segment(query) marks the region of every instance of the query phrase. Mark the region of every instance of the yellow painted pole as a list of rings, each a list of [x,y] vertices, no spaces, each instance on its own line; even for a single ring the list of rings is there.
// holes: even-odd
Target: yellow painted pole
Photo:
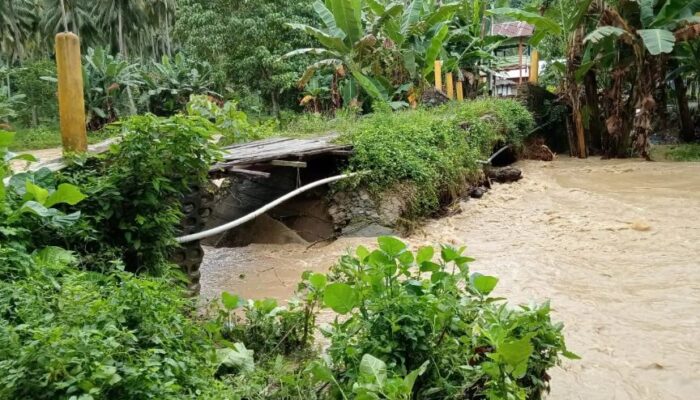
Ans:
[[[434,65],[435,81],[435,89],[439,91],[442,91],[442,73],[441,69],[442,65],[442,61],[438,60],[436,60]]]
[[[539,79],[539,54],[537,50],[533,50],[531,54],[530,74],[529,78],[529,82],[537,84]]]
[[[78,36],[69,32],[57,34],[55,46],[57,65],[58,87],[60,126],[64,152],[87,152],[86,122],[80,49],[80,42]]]
[[[453,74],[449,71],[446,75],[446,93],[449,99],[452,100],[454,99],[454,85]]]
[[[457,99],[460,102],[464,100],[463,86],[463,82],[462,80],[458,80],[456,85]]]

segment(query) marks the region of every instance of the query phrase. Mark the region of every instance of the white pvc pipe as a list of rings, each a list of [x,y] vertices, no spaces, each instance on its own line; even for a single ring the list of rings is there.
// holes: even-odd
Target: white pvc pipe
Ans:
[[[180,237],[176,239],[178,243],[187,243],[214,236],[239,226],[254,219],[282,203],[300,194],[316,187],[335,182],[344,179],[363,174],[364,172],[352,173],[335,176],[323,179],[301,187],[281,197],[274,201],[251,213],[238,219],[212,229],[205,231]]]

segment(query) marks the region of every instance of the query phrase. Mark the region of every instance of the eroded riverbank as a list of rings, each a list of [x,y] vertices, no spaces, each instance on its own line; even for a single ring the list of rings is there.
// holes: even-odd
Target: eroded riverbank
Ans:
[[[563,367],[553,370],[552,399],[690,399],[700,392],[700,294],[700,163],[647,163],[636,160],[615,160],[611,161],[562,159],[553,163],[523,162],[525,179],[515,184],[497,186],[482,199],[462,203],[463,213],[429,223],[407,240],[413,245],[448,243],[468,245],[468,254],[478,259],[471,269],[499,276],[501,281],[495,295],[507,296],[513,304],[551,299],[555,318],[564,322],[569,347],[584,358],[579,361],[566,361]],[[370,246],[376,242],[373,238],[340,239],[327,247],[307,249],[304,245],[253,245],[243,248],[208,249],[202,269],[202,295],[211,298],[226,290],[250,298],[272,297],[284,300],[292,295],[302,270],[326,270],[346,249],[362,244]]]

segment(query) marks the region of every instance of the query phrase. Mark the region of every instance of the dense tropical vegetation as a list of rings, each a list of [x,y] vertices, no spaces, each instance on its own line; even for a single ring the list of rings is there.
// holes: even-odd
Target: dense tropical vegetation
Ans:
[[[0,397],[9,398],[402,399],[540,399],[550,389],[548,370],[565,358],[577,358],[565,346],[561,325],[551,322],[549,305],[508,307],[503,299],[490,297],[499,279],[471,271],[465,249],[446,246],[414,249],[394,237],[380,237],[376,251],[361,247],[341,258],[328,274],[304,272],[296,297],[283,307],[273,300],[250,300],[226,293],[205,311],[185,295],[183,275],[170,262],[182,216],[181,196],[206,179],[209,166],[222,156],[217,146],[280,135],[314,135],[333,131],[355,148],[346,169],[365,173],[346,185],[365,186],[376,193],[399,186],[406,188],[410,219],[432,215],[482,175],[482,163],[497,146],[522,147],[536,128],[533,116],[517,99],[490,99],[490,82],[499,64],[494,52],[510,39],[489,34],[497,22],[523,20],[535,28],[529,42],[545,60],[541,87],[554,93],[540,113],[564,125],[572,154],[651,157],[650,143],[670,137],[690,144],[670,149],[669,159],[698,159],[697,124],[700,82],[700,2],[693,0],[445,0],[258,0],[4,0],[0,2],[0,220]],[[33,162],[33,157],[9,152],[14,146],[41,147],[58,144],[54,34],[70,29],[81,37],[86,122],[92,140],[119,135],[122,141],[100,156],[72,155],[61,173],[44,169],[15,173],[10,163]],[[452,102],[434,86],[437,65],[462,85],[467,102]],[[320,310],[333,312],[331,326],[316,323]],[[320,352],[320,334],[328,347]]]

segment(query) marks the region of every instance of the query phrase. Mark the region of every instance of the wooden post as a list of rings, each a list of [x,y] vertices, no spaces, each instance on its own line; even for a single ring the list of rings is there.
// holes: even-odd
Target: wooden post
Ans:
[[[463,101],[464,99],[463,85],[463,81],[462,80],[458,80],[456,85],[457,99],[459,101]]]
[[[530,72],[529,81],[530,82],[536,84],[538,83],[539,77],[539,54],[537,50],[533,50],[531,54]]]
[[[454,83],[453,76],[452,72],[448,72],[446,75],[446,91],[447,97],[451,100],[455,99],[454,98]]]
[[[435,81],[435,89],[439,91],[442,91],[442,73],[441,69],[442,65],[442,61],[438,60],[436,60],[434,65]]]
[[[86,118],[85,112],[82,69],[81,65],[80,44],[78,36],[69,32],[57,34],[55,46],[57,67],[60,126],[64,152],[87,152]]]

